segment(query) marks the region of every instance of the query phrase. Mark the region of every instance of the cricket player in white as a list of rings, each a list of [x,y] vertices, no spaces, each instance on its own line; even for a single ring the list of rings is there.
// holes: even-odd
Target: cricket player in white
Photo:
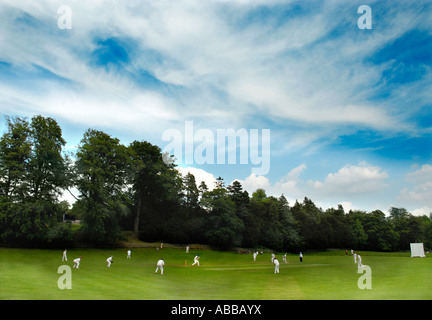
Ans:
[[[163,275],[164,260],[161,258],[157,263],[157,267],[155,273],[157,273],[160,268],[161,271],[161,275]]]
[[[360,255],[357,255],[358,265],[358,267],[363,267],[362,263],[362,259]]]
[[[130,259],[131,257],[131,250],[128,250],[127,253],[127,259]]]
[[[67,261],[67,252],[66,248],[63,252],[62,259],[62,261]]]
[[[279,272],[279,262],[276,257],[275,259],[274,257],[273,262],[275,265],[275,274],[278,274]]]
[[[256,258],[258,254],[258,252],[254,252],[253,254],[253,258],[255,262],[256,260]]]
[[[80,256],[78,259],[77,257],[74,261],[73,259],[74,263],[73,268],[77,268],[78,269],[80,264],[81,258]]]
[[[276,254],[272,253],[271,258],[271,262],[274,263],[275,255]]]
[[[198,254],[196,257],[195,255],[194,262],[192,265],[192,266],[196,264],[198,264],[198,266],[200,266],[199,261],[200,258]]]
[[[357,263],[357,255],[355,252],[353,255],[354,259],[354,263]]]
[[[109,256],[111,257],[107,258],[106,262],[107,260],[107,267],[110,267],[112,262],[113,256]]]
[[[287,254],[286,252],[283,256],[283,263],[285,263],[286,265],[287,261]]]

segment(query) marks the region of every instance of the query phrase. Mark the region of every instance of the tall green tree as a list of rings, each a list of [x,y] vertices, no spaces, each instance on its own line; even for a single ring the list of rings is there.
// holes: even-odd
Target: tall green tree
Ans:
[[[326,236],[326,231],[322,227],[321,222],[322,214],[322,210],[315,205],[311,199],[305,197],[302,204],[296,201],[291,210],[292,213],[299,226],[299,232],[303,238],[304,244],[304,249],[319,249],[327,247],[328,238]]]
[[[410,243],[419,242],[424,242],[427,240],[426,231],[426,227],[427,219],[423,219],[419,217],[414,216],[410,213],[404,208],[391,207],[389,211],[389,217],[388,219],[393,227],[394,231],[398,233],[399,237],[398,249],[403,250],[410,250]]]
[[[395,231],[383,212],[379,210],[375,210],[363,216],[362,223],[363,227],[368,237],[368,246],[369,250],[382,251],[392,251],[396,250],[398,246],[399,236]]]
[[[349,247],[355,250],[362,250],[367,249],[368,241],[368,236],[363,227],[362,222],[364,218],[367,213],[365,211],[355,210],[351,210],[347,215],[349,229],[351,238],[349,242]]]
[[[28,193],[28,166],[30,159],[32,146],[30,124],[25,120],[19,117],[11,119],[12,118],[7,117],[7,132],[4,133],[0,140],[0,195],[3,199],[11,202],[22,201]]]
[[[134,234],[139,235],[142,218],[144,214],[148,219],[157,220],[157,213],[161,213],[164,207],[177,202],[181,187],[181,180],[173,162],[166,160],[159,147],[152,144],[146,141],[133,141],[128,148],[131,161],[130,181],[132,186],[133,212],[134,210]]]
[[[58,197],[67,183],[66,174],[68,167],[62,152],[65,144],[60,127],[54,119],[35,115],[30,123],[20,118],[8,119],[8,130],[2,137],[0,141],[0,193],[2,197],[1,213],[2,231],[1,237],[5,240],[12,242],[17,242],[25,245],[46,244],[65,236],[70,237],[69,231],[66,226],[61,226],[61,211],[58,202]]]
[[[249,195],[247,191],[243,189],[242,185],[241,184],[238,180],[234,180],[231,185],[227,186],[228,195],[233,202],[234,202],[236,209],[236,214],[239,218],[243,220],[246,216],[248,213],[250,202]]]
[[[259,189],[252,194],[250,215],[246,220],[245,225],[247,226],[245,234],[245,238],[250,239],[256,238],[258,242],[255,246],[259,245],[279,251],[286,250],[298,250],[302,245],[302,239],[298,232],[298,226],[291,212],[288,202],[284,196],[277,198],[272,196],[268,197],[263,189]],[[249,223],[252,221],[256,222],[253,224]],[[256,232],[254,236],[252,232]]]
[[[235,214],[235,205],[228,195],[222,177],[216,178],[215,188],[211,191],[204,192],[201,203],[207,212],[208,216],[208,224],[205,235],[209,244],[222,248],[226,248],[238,246],[242,243],[242,237],[244,229],[243,221]]]
[[[196,182],[195,176],[189,172],[188,172],[182,180],[183,182],[183,193],[184,205],[191,210],[192,210],[196,209],[199,205],[199,191]]]
[[[203,181],[202,180],[199,186],[198,185],[199,196],[202,197],[204,193],[205,194],[208,190],[209,192],[209,189],[205,182]]]
[[[323,214],[321,221],[322,228],[326,231],[325,236],[327,239],[327,247],[340,248],[348,247],[351,239],[350,232],[349,224],[343,206],[339,204],[337,208],[328,208]]]
[[[287,200],[283,194],[278,200],[278,207],[279,219],[281,228],[281,232],[283,236],[283,250],[290,251],[299,251],[303,244],[303,240],[298,231],[298,226],[293,216]]]
[[[67,179],[67,171],[68,169],[67,162],[62,152],[66,142],[63,138],[61,128],[56,121],[50,117],[46,118],[39,115],[32,118],[30,129],[31,129],[32,147],[31,156],[29,162],[29,176],[28,174],[30,196],[36,200],[56,201],[58,197],[69,182]]]
[[[75,171],[76,177],[75,184],[81,195],[81,200],[85,209],[82,219],[82,229],[89,241],[100,243],[113,242],[121,238],[121,231],[118,223],[119,219],[118,215],[123,212],[122,208],[126,200],[125,190],[127,181],[126,179],[129,159],[126,149],[117,138],[113,138],[109,135],[101,131],[90,129],[85,133],[76,153]]]
[[[204,182],[201,182],[200,187],[197,187],[195,176],[191,173],[187,173],[182,180],[183,184],[182,191],[182,199],[177,223],[174,229],[182,231],[183,237],[183,243],[205,243],[206,239],[204,235],[206,231],[207,221],[209,217],[207,212],[201,207],[200,199],[208,190],[208,189]]]

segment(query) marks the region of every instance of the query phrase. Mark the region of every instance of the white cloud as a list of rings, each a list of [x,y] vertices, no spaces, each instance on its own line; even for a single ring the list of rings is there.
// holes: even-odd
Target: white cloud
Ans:
[[[406,180],[412,183],[423,185],[421,184],[427,184],[432,181],[432,165],[426,164],[422,165],[420,169],[414,171],[407,174],[406,176]],[[414,166],[415,169],[418,166]]]
[[[421,12],[422,4],[381,4],[387,13],[380,15],[380,27],[366,34],[355,29],[357,14],[337,1],[319,3],[314,11],[297,1],[262,0],[254,1],[137,1],[67,1],[72,10],[73,30],[59,30],[57,26],[58,9],[64,2],[55,0],[42,2],[4,0],[0,5],[0,67],[11,68],[11,75],[2,75],[0,82],[0,113],[30,116],[37,114],[49,115],[70,126],[74,125],[115,129],[125,136],[159,142],[164,129],[182,127],[185,120],[193,120],[198,128],[272,128],[272,156],[297,155],[301,150],[302,156],[317,152],[342,135],[355,133],[358,128],[371,128],[379,133],[400,131],[416,134],[416,128],[405,120],[430,100],[430,74],[421,80],[392,88],[381,77],[389,65],[375,64],[369,59],[387,45],[414,28],[427,31],[431,25]],[[263,187],[269,194],[322,199],[332,196],[351,203],[351,197],[384,191],[388,174],[379,167],[363,164],[346,166],[322,180],[303,181],[300,176],[306,171],[306,165],[299,166],[284,176],[285,169],[276,168],[281,174],[274,183],[264,176],[250,175],[241,182],[251,192]],[[121,71],[102,68],[93,65],[91,59],[98,38],[103,40],[109,37],[127,39],[133,43],[129,61]],[[400,199],[431,207],[432,187],[424,177],[429,177],[429,166],[407,175],[407,185],[400,195]],[[270,10],[281,4],[294,7],[302,12],[278,19],[254,14],[260,5],[267,5]],[[151,87],[137,81],[142,72],[147,72],[163,83],[162,87]],[[214,175],[193,169],[212,189]],[[37,78],[39,68],[51,76]],[[34,79],[27,79],[26,74],[34,75]]]
[[[324,210],[326,210],[330,208],[337,209],[339,204],[342,205],[343,208],[345,213],[347,213],[351,210],[355,210],[358,209],[352,202],[348,201],[339,201],[331,202],[321,201],[317,201],[315,202],[314,202],[316,206],[323,209]]]
[[[414,171],[408,173],[405,180],[413,186],[403,188],[398,198],[400,200],[412,204],[419,205],[423,205],[426,207],[432,207],[432,165],[424,164],[418,169]],[[416,165],[414,168],[418,168]]]
[[[354,195],[369,194],[381,191],[388,185],[384,181],[390,176],[379,167],[370,165],[362,161],[359,165],[347,165],[342,168],[336,173],[332,173],[328,174],[324,181],[308,181],[314,190],[324,195]]]
[[[347,207],[347,211],[355,207],[359,209],[358,205],[354,206],[352,201],[357,200],[366,195],[376,195],[383,191],[387,186],[386,181],[390,176],[379,167],[368,164],[360,161],[359,165],[347,165],[338,170],[336,173],[329,173],[323,181],[304,181],[301,176],[307,168],[307,164],[302,164],[292,169],[284,176],[274,183],[264,176],[257,176],[253,174],[242,180],[238,179],[244,188],[249,192],[253,192],[260,188],[266,189],[267,194],[278,197],[283,194],[290,202],[308,197],[321,203],[327,208],[336,205],[328,202],[335,200],[337,204],[341,203]]]
[[[287,174],[287,178],[290,180],[294,179],[294,180],[298,179],[302,172],[307,168],[306,164],[302,164],[297,167],[293,169]]]
[[[305,196],[313,200],[317,206],[324,209],[337,208],[338,203],[344,207],[345,212],[352,210],[363,210],[367,211],[380,210],[387,214],[390,207],[394,206],[406,207],[413,215],[428,215],[432,211],[430,201],[431,195],[419,192],[420,188],[416,188],[415,192],[403,191],[398,199],[400,203],[396,203],[389,187],[389,174],[381,168],[361,161],[358,165],[346,165],[334,173],[329,173],[323,181],[314,181],[302,179],[302,175],[306,174],[307,164],[302,164],[292,169],[283,177],[272,183],[268,177],[252,174],[244,179],[236,179],[250,195],[260,188],[265,190],[267,195],[279,197],[283,194],[291,205],[297,200],[301,202]],[[188,168],[179,168],[183,175],[190,171],[195,176],[198,185],[203,179],[209,187],[213,188],[216,176],[204,170],[190,167]],[[428,177],[423,177],[420,173],[429,173],[429,166],[424,166],[408,175],[408,179],[412,180],[427,181]],[[422,186],[430,193],[429,184],[425,182]],[[424,203],[423,207],[417,206]]]
[[[202,169],[191,167],[177,167],[177,170],[183,175],[181,176],[185,176],[189,173],[191,173],[195,177],[197,188],[201,183],[203,181],[204,181],[210,191],[214,189],[215,185],[216,179],[214,175]]]
[[[245,17],[259,5],[285,4],[290,7],[290,2],[171,1],[163,2],[146,1],[121,3],[114,1],[70,2],[73,19],[73,30],[57,33],[57,9],[62,3],[53,1],[40,4],[23,1],[17,2],[8,1],[3,4],[4,8],[16,8],[13,16],[7,9],[1,17],[3,21],[0,36],[5,47],[0,54],[1,59],[19,65],[40,66],[59,76],[69,79],[77,85],[74,89],[58,88],[59,93],[79,96],[77,104],[86,105],[96,115],[103,115],[108,123],[128,124],[137,107],[133,105],[135,95],[150,95],[152,101],[144,111],[151,120],[156,115],[168,115],[169,121],[177,120],[180,113],[184,118],[205,114],[218,109],[219,124],[239,117],[233,117],[233,113],[240,115],[252,115],[258,111],[272,117],[309,123],[330,125],[352,123],[380,129],[401,128],[399,121],[383,106],[365,103],[366,88],[382,76],[379,66],[363,66],[361,57],[367,57],[383,43],[390,41],[413,24],[408,18],[396,20],[386,32],[374,33],[361,46],[347,35],[341,38],[329,39],[320,46],[309,46],[315,42],[323,40],[339,23],[349,18],[342,13],[340,4],[327,3],[319,10],[309,12],[306,16],[290,17],[277,26],[267,22],[244,21]],[[133,72],[141,68],[152,73],[161,80],[182,87],[182,93],[170,97],[155,97],[155,93],[139,91],[133,82],[115,73],[91,68],[88,64],[88,53],[94,49],[94,35],[128,37],[135,40],[137,47],[156,52],[161,56],[156,64],[144,54],[137,54],[127,69]],[[44,27],[41,31],[21,27],[12,20],[19,14],[17,10],[23,10],[41,21]],[[97,121],[99,117],[83,117],[79,111],[60,114],[78,121]],[[100,100],[104,105],[104,98],[112,100],[113,108],[108,112],[94,100]],[[39,110],[52,111],[53,106],[37,103],[38,99],[32,99]],[[56,94],[49,90],[43,94],[56,98]],[[235,25],[236,18],[245,24],[240,27]],[[210,115],[205,121],[215,121],[216,117]],[[411,16],[412,12],[404,12],[404,17]],[[20,96],[18,91],[13,97]]]
[[[422,216],[424,215],[428,217],[432,214],[432,207],[425,206],[425,207],[415,209],[410,211],[411,214],[415,216]]]
[[[354,210],[358,209],[353,205],[353,203],[349,201],[342,201],[338,204],[341,204],[344,209],[344,210],[346,213],[350,211],[350,210]]]
[[[258,189],[263,189],[267,192],[271,186],[271,184],[268,178],[264,176],[252,174],[243,180],[237,179],[241,184],[244,190],[246,190],[250,195]]]
[[[285,196],[291,200],[297,197],[301,197],[305,196],[299,188],[302,188],[303,181],[300,180],[299,177],[307,167],[305,164],[301,164],[292,170],[278,181],[270,188],[270,192],[272,195],[279,196],[283,194]]]

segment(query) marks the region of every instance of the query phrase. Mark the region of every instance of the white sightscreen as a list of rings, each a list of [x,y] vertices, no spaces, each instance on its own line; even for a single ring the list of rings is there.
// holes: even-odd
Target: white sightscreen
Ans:
[[[410,244],[411,250],[411,257],[425,257],[424,248],[423,243],[412,243]]]

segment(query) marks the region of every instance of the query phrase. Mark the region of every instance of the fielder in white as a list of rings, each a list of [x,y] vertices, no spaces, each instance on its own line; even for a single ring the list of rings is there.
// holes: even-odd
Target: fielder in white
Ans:
[[[358,263],[358,267],[363,267],[362,263],[362,259],[360,255],[358,253],[357,257]]]
[[[274,257],[273,262],[275,266],[275,274],[278,274],[279,272],[279,262],[277,258],[275,258]]]
[[[258,252],[254,252],[253,255],[253,260],[256,261],[256,258],[258,254]]]
[[[80,258],[76,258],[74,261],[73,259],[74,263],[73,268],[77,268],[78,270],[80,263],[80,262],[82,258],[83,257],[78,257]]]
[[[193,262],[192,266],[196,264],[198,264],[198,266],[200,266],[199,262],[200,256],[198,255],[197,254],[194,258],[194,264]]]
[[[107,262],[107,267],[110,267],[113,261],[113,256],[111,256],[106,260]]]
[[[131,257],[131,250],[128,250],[127,253],[127,259],[130,259]]]
[[[272,253],[271,258],[271,262],[274,263],[275,255],[276,254]]]
[[[67,261],[67,252],[66,248],[63,252],[62,259],[62,261]]]
[[[157,263],[157,267],[155,273],[157,273],[160,268],[161,271],[161,275],[163,275],[164,260],[161,258]]]

